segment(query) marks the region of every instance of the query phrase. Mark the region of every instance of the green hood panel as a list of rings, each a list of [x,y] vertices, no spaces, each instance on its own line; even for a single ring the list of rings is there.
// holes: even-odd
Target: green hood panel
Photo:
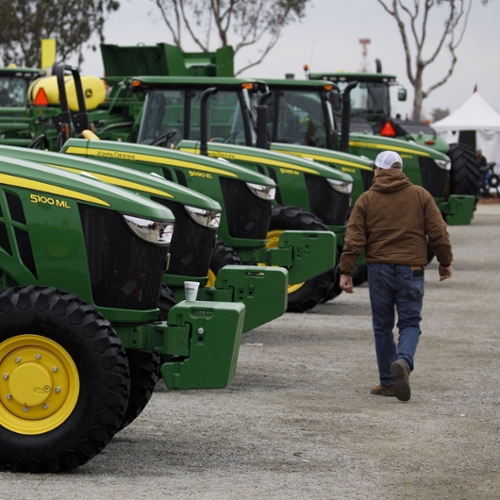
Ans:
[[[68,208],[73,201],[111,209],[129,215],[159,220],[173,220],[172,212],[164,207],[143,197],[117,187],[106,184],[97,179],[69,172],[32,162],[13,158],[4,157],[0,156],[0,184],[25,189],[35,196],[43,196],[50,203],[59,204],[64,208]]]
[[[221,211],[220,204],[204,195],[155,175],[150,175],[131,169],[92,159],[92,160],[71,155],[51,152],[5,146],[0,146],[0,156],[5,156],[37,162],[79,174],[83,171],[93,174],[104,182],[148,195],[169,199],[200,208],[215,211]],[[75,142],[86,143],[87,141],[77,139]],[[66,151],[66,144],[62,151]]]
[[[415,156],[422,156],[434,159],[446,161],[451,161],[446,155],[429,147],[406,141],[399,139],[395,139],[376,135],[359,133],[350,133],[349,138],[349,144],[350,148],[359,149],[357,148],[374,150],[374,155],[385,150],[392,150],[400,154],[403,159],[407,158],[411,158]]]
[[[209,154],[215,156],[224,158],[240,162],[258,163],[270,167],[277,167],[293,171],[330,178],[347,182],[352,182],[352,176],[332,169],[316,162],[312,160],[310,156],[305,157],[291,156],[280,152],[246,146],[234,145],[214,142],[207,145]],[[178,149],[189,152],[199,152],[201,144],[197,141],[191,141],[183,140],[178,145]]]
[[[160,167],[165,164],[184,170],[189,175],[202,177],[206,175],[214,175],[274,187],[274,182],[268,177],[223,160],[218,160],[202,156],[165,148],[129,143],[109,141],[91,141],[76,139],[69,139],[61,151],[94,159],[106,158],[118,161],[122,158],[130,162],[150,163]]]

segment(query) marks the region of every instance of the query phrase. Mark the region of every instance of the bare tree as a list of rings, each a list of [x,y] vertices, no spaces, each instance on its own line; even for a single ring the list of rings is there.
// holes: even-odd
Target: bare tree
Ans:
[[[431,112],[432,122],[435,122],[440,120],[444,118],[450,114],[450,112],[449,108],[434,108]]]
[[[0,61],[4,64],[15,63],[19,66],[40,66],[41,40],[45,38],[56,38],[58,56],[63,60],[74,54],[78,54],[79,65],[83,60],[82,48],[91,38],[96,33],[103,42],[103,28],[107,14],[118,9],[120,4],[115,0],[0,0]]]
[[[219,40],[219,46],[233,45],[235,56],[241,49],[264,41],[264,48],[259,51],[257,58],[238,70],[238,74],[261,63],[276,44],[284,27],[304,17],[306,5],[310,0],[154,0],[161,12],[163,19],[172,35],[174,43],[182,49],[182,33],[187,33],[191,39],[202,51],[209,52],[210,43],[214,38]],[[231,33],[234,37],[232,44],[229,39]]]
[[[405,53],[407,75],[414,89],[413,112],[413,120],[420,120],[423,100],[433,91],[447,82],[452,75],[457,62],[456,50],[462,40],[466,29],[472,3],[472,0],[377,0],[390,15],[396,20],[402,40]],[[435,61],[441,51],[447,51],[450,57],[450,62],[441,79],[424,90],[423,85],[423,78],[424,70]],[[429,54],[428,58],[424,58],[424,47],[426,40],[428,27],[432,14],[438,12],[434,7],[446,9],[443,30],[434,46],[427,50]],[[486,4],[488,0],[481,0],[482,5]],[[404,20],[408,20],[409,25],[405,24]],[[411,53],[414,48],[415,53]]]

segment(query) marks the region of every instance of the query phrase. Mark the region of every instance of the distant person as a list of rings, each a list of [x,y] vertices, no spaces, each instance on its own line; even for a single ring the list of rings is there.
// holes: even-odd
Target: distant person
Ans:
[[[478,149],[476,151],[476,159],[479,165],[479,167],[487,167],[487,160],[482,154],[482,150]]]
[[[379,374],[379,384],[372,387],[371,395],[395,396],[402,401],[408,401],[411,396],[409,377],[414,368],[414,357],[421,333],[420,327],[424,290],[424,268],[427,263],[427,237],[439,263],[439,276],[441,281],[451,277],[453,255],[446,224],[432,196],[422,187],[413,185],[402,171],[403,161],[398,153],[384,150],[375,160],[374,178],[371,188],[359,197],[349,218],[344,246],[340,261],[341,278],[340,285],[345,292],[353,293],[352,273],[359,255],[364,251],[368,269],[368,279],[375,344]],[[394,339],[395,308],[398,315],[399,336],[397,346]]]

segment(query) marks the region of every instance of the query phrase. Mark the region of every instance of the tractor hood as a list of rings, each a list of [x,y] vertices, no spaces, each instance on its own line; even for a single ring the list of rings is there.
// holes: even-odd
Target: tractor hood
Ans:
[[[429,147],[406,141],[375,135],[359,133],[351,133],[349,136],[349,148],[360,148],[367,147],[371,149],[375,149],[380,151],[388,150],[392,150],[400,154],[403,159],[415,156],[421,156],[443,161],[450,161],[449,157],[444,154]]]
[[[40,203],[57,206],[69,210],[73,208],[76,202],[113,210],[124,214],[152,220],[173,221],[174,217],[170,210],[152,201],[118,187],[112,186],[101,181],[90,174],[77,174],[52,167],[29,161],[6,157],[0,155],[0,184],[26,189],[29,194],[32,203]]]
[[[288,155],[296,156],[302,158],[308,158],[317,162],[330,165],[341,172],[352,173],[356,170],[360,170],[373,171],[374,165],[373,161],[367,158],[359,157],[338,151],[330,150],[308,146],[296,145],[284,143],[271,143],[270,147],[273,152],[282,153]]]
[[[91,174],[106,183],[132,190],[139,193],[180,202],[195,207],[216,212],[221,212],[220,204],[214,200],[204,195],[180,185],[169,181],[157,175],[147,174],[127,168],[93,159],[91,160],[71,155],[16,147],[0,146],[0,156],[32,161],[67,171],[79,174],[86,172]],[[75,139],[70,141],[76,146],[86,148],[86,140]],[[63,151],[67,150],[65,145]]]
[[[313,160],[312,154],[291,156],[277,151],[273,151],[252,147],[213,142],[207,144],[209,156],[214,157],[237,161],[256,163],[273,167],[278,167],[291,173],[300,172],[315,175],[348,183],[352,183],[352,176],[339,171],[335,171],[330,168],[318,163]],[[179,150],[189,152],[199,152],[200,148],[200,142],[183,140],[177,146]],[[315,151],[315,148],[305,148],[306,150]]]
[[[70,139],[64,145],[62,152],[68,153],[98,160],[105,157],[119,161],[121,157],[129,162],[134,161],[153,164],[159,167],[163,164],[172,166],[185,172],[185,175],[192,177],[208,177],[216,176],[229,178],[271,187],[275,187],[274,181],[268,177],[231,163],[229,161],[216,159],[165,148],[122,142]]]

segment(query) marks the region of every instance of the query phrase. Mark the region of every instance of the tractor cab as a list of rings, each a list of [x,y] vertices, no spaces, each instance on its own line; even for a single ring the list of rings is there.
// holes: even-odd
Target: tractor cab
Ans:
[[[28,89],[32,81],[46,75],[44,70],[29,68],[19,68],[14,66],[10,66],[5,68],[0,68],[0,108],[3,112],[7,108],[22,108],[27,106],[27,97]]]
[[[218,77],[164,77],[145,76],[132,79],[132,87],[137,92],[142,92],[146,94],[137,142],[142,144],[174,146],[184,139],[201,140],[201,124],[204,94],[207,89],[213,88],[208,109],[208,140],[212,142],[223,142],[241,145],[252,145],[256,143],[255,118],[251,104],[253,97],[261,85],[257,80]]]

